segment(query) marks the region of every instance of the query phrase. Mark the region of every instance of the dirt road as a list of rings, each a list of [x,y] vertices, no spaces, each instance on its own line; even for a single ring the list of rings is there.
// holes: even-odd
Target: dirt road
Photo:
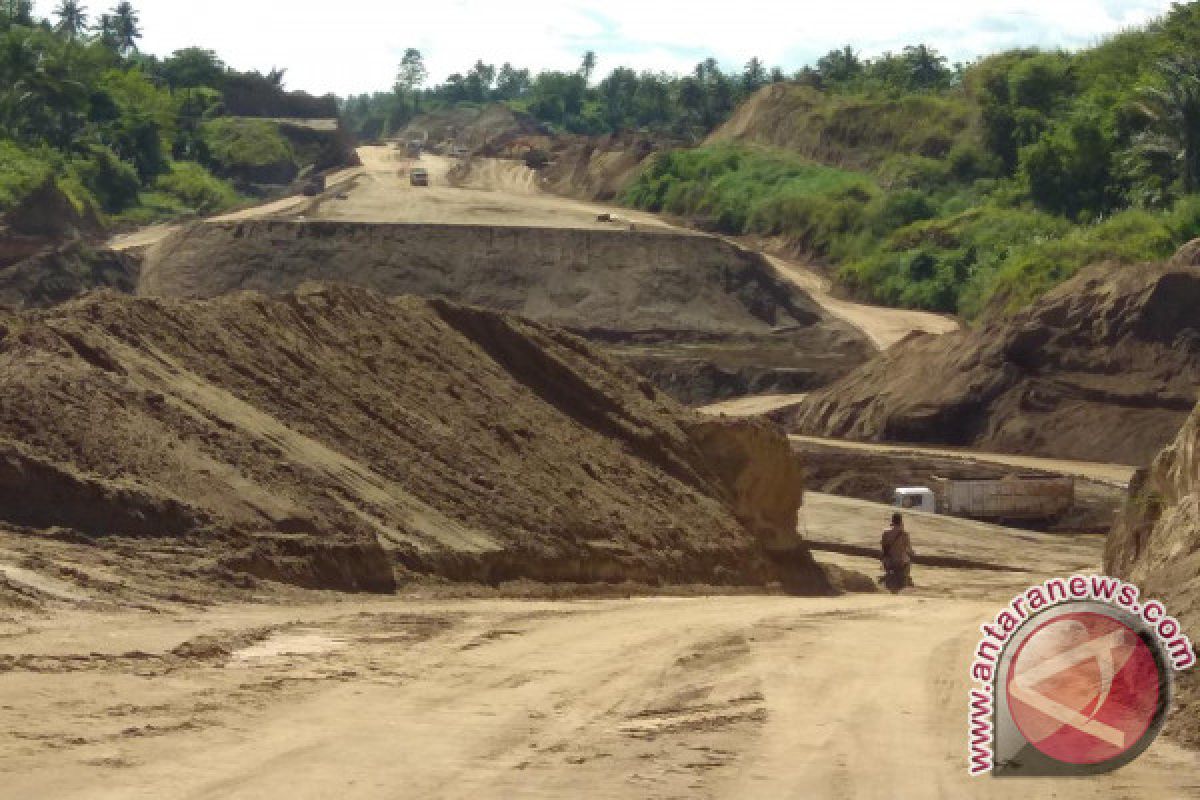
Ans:
[[[1022,469],[1077,476],[1102,483],[1123,487],[1127,486],[1136,470],[1135,466],[1048,458],[940,447],[931,447],[903,444],[886,444],[871,442],[860,442],[804,436],[790,436],[794,442],[816,444],[821,446],[881,453],[927,455],[1006,465]]]
[[[414,162],[392,146],[365,146],[357,150],[363,166],[341,171],[329,179],[330,189],[319,204],[307,197],[290,197],[217,217],[213,221],[310,215],[322,219],[385,223],[458,224],[612,230],[636,226],[638,230],[696,233],[676,226],[652,214],[559,197],[539,190],[535,173],[519,162],[478,158],[465,170],[457,160],[429,154]],[[950,317],[922,312],[863,305],[833,297],[829,280],[802,264],[771,256],[770,260],[780,274],[811,294],[827,311],[862,330],[878,348],[885,349],[915,330],[941,334],[958,328]],[[158,225],[112,238],[107,246],[120,250],[150,246],[177,229],[178,225]],[[412,187],[409,181],[409,170],[418,165],[430,172],[430,187]],[[599,221],[600,214],[610,214],[612,221]]]
[[[55,615],[4,613],[0,626],[0,699],[6,726],[0,741],[0,797],[237,799],[597,797],[626,798],[1070,798],[1188,797],[1200,780],[1198,758],[1161,739],[1144,758],[1115,775],[1088,781],[1014,784],[967,778],[965,767],[965,700],[969,662],[980,623],[1038,574],[918,568],[919,591],[903,595],[861,595],[830,599],[747,596],[583,600],[441,599],[431,595],[368,600],[315,596],[310,603],[186,607],[165,602],[154,610],[97,611],[68,602]],[[1100,540],[1020,534],[975,523],[912,519],[918,546],[965,549],[982,536],[995,540],[994,555],[1037,549],[1039,569],[1060,574],[1098,559]],[[813,496],[807,512],[809,531],[846,539],[869,527],[887,509],[855,501]],[[869,569],[866,560],[822,553],[847,566]]]
[[[887,349],[914,332],[923,332],[938,335],[951,332],[959,328],[958,322],[949,316],[927,312],[859,304],[833,296],[831,282],[807,266],[769,254],[768,259],[780,274],[807,291],[823,307],[832,314],[856,326],[866,334],[879,349]]]

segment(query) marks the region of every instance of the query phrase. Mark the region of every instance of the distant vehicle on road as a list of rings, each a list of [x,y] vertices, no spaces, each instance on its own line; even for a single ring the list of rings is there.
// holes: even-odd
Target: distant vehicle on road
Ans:
[[[449,153],[452,157],[461,159],[467,157],[470,151],[465,147],[459,146],[450,147]]]
[[[897,488],[894,493],[893,504],[899,508],[990,521],[1052,521],[1061,517],[1073,507],[1075,502],[1075,481],[1072,477],[1020,476],[1015,475],[993,480],[959,480],[937,479],[934,488],[922,487]]]
[[[327,185],[326,176],[322,175],[311,175],[305,182],[302,189],[302,194],[310,197],[319,195],[326,191]]]
[[[429,187],[429,175],[427,170],[423,168],[413,168],[409,174],[411,186]]]

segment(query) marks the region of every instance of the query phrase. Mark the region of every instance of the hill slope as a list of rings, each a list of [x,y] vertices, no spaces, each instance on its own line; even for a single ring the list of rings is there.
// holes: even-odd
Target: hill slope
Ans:
[[[1195,402],[1200,373],[1200,328],[1193,311],[1200,299],[1200,272],[1181,259],[1170,264],[1117,268],[1102,264],[1084,271],[1013,318],[995,321],[981,328],[938,337],[918,336],[905,341],[836,383],[811,395],[794,415],[790,426],[799,433],[882,441],[929,442],[1011,452],[1133,464],[1146,463],[1178,431]]]

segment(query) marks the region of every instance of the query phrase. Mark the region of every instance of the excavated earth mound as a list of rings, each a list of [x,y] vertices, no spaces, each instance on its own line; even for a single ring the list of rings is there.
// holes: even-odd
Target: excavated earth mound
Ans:
[[[337,281],[367,287],[390,295],[409,294],[443,298],[521,314],[584,335],[632,364],[679,400],[700,403],[753,392],[799,392],[825,384],[867,359],[874,350],[860,331],[824,312],[807,294],[781,279],[764,257],[713,237],[665,232],[449,225],[383,224],[325,221],[259,220],[193,224],[170,235],[148,251],[138,287],[139,294],[203,299],[242,289],[287,292],[307,280]]]
[[[794,530],[802,476],[783,435],[768,424],[707,419],[694,415],[572,335],[522,319],[438,300],[384,297],[368,290],[311,284],[277,298],[247,291],[206,301],[139,298],[104,291],[51,310],[0,313],[0,524],[31,530],[66,530],[79,537],[175,537],[208,540],[221,568],[307,587],[390,591],[394,573],[493,582],[519,578],[572,582],[688,582],[753,585],[786,578],[797,591],[826,592],[830,587]]]
[[[1175,260],[1167,265],[1095,266],[1080,273],[1019,314],[970,330],[936,337],[912,336],[841,380],[812,394],[789,419],[789,427],[799,433],[864,440],[939,443],[997,451],[1132,464],[1146,464],[1179,430],[1196,401],[1200,367],[1200,271]]]
[[[1116,525],[1106,541],[1105,560],[1106,572],[1138,584],[1144,597],[1163,600],[1169,613],[1177,617],[1184,632],[1195,642],[1200,641],[1200,408],[1191,415],[1173,443],[1162,452],[1149,469],[1139,473],[1130,488],[1129,499]],[[1200,744],[1200,680],[1194,669],[1179,676],[1177,711],[1172,730],[1193,744]]]

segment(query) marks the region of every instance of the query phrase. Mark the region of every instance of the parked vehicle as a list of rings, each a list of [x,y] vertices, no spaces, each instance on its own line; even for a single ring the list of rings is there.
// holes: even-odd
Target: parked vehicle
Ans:
[[[423,168],[413,168],[409,174],[411,186],[425,187],[429,187],[429,175],[427,170]]]
[[[1038,521],[1050,521],[1059,518],[1075,505],[1075,481],[1072,477],[1030,476],[1015,475],[993,480],[961,480],[937,479],[933,488],[925,487],[908,487],[895,489],[893,504],[899,508],[991,521],[1013,520]]]

